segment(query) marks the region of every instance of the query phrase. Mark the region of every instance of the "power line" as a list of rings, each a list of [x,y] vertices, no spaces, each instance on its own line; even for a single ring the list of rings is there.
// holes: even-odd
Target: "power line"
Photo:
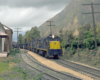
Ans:
[[[92,9],[92,12],[86,13],[81,13],[84,14],[92,14],[93,22],[94,32],[95,44],[95,50],[97,50],[97,43],[96,34],[95,21],[94,13],[100,13],[100,12],[94,12],[94,6],[93,5],[100,5],[100,3],[94,4],[93,3],[93,2],[90,4],[82,4],[83,6],[90,5]]]
[[[50,25],[48,25],[46,26],[50,26],[50,34],[52,34],[52,31],[51,26],[56,26],[55,25],[51,25],[51,23],[52,22],[53,22],[55,21],[47,21],[45,22],[50,22],[50,24]]]
[[[17,31],[13,31],[16,32],[17,32],[17,46],[18,44],[18,32],[22,32],[18,30],[21,29],[22,28],[15,28],[13,29],[17,29]]]

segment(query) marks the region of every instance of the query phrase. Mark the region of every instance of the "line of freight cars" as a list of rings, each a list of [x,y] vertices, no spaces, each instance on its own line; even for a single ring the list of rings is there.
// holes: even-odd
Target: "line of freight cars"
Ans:
[[[25,44],[19,44],[19,47],[25,49],[35,52],[35,53],[43,55],[45,57],[50,58],[48,57],[60,58],[58,57],[63,56],[63,52],[61,44],[61,40],[60,37],[56,36],[50,34],[50,35],[44,38],[40,38],[38,39],[32,40]]]

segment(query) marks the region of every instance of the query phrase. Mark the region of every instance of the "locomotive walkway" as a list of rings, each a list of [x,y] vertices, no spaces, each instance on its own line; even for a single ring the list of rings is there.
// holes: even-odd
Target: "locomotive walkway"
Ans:
[[[93,78],[89,77],[78,72],[76,72],[68,68],[62,66],[54,62],[40,56],[30,51],[28,51],[28,55],[29,54],[32,56],[41,63],[45,65],[46,66],[58,71],[70,73],[71,74],[81,78],[84,80],[95,80]]]

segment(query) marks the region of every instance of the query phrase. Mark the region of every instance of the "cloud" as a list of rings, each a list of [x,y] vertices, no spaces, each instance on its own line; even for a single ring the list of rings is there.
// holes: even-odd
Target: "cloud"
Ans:
[[[37,27],[44,23],[46,21],[54,16],[56,16],[54,15],[58,13],[63,9],[56,11],[50,11],[45,7],[40,8],[39,10],[35,8],[30,7],[28,8],[12,8],[5,6],[6,7],[1,7],[0,16],[0,22],[9,27],[13,29],[13,31],[17,31],[13,28],[22,28],[21,33],[22,34],[24,35],[26,31],[31,29],[31,27],[37,26]],[[13,40],[16,41],[17,40],[17,36],[15,32],[14,32],[13,36]]]
[[[21,30],[22,32],[20,33],[24,35],[26,31],[31,29],[31,28],[35,26],[39,26],[49,19],[53,17],[62,10],[63,10],[63,9],[66,5],[68,1],[69,0],[1,0],[0,3],[0,22],[9,27],[13,29],[13,31],[15,31],[14,27],[15,28],[22,28]],[[17,41],[15,40],[17,40],[17,36],[15,32],[14,32],[13,37],[13,40]]]
[[[46,9],[48,8],[44,7],[40,8],[39,10],[35,8],[29,7],[31,8],[16,8],[2,7],[3,10],[0,11],[0,21],[4,24],[10,27],[30,27],[39,26],[45,21],[52,17],[56,14],[60,12],[62,10],[54,11],[50,11]]]
[[[51,10],[55,9],[53,10],[58,9],[62,6],[66,4],[68,4],[66,3],[70,0],[1,0],[0,3],[1,6],[5,6],[3,5],[11,7],[11,8],[20,7],[18,8],[23,7],[32,7],[39,8],[44,7],[48,7],[48,9],[53,9]]]

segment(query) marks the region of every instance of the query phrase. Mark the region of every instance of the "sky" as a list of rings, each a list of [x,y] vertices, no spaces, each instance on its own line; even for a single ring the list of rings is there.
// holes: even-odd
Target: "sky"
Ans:
[[[38,27],[44,23],[44,22],[53,17],[64,9],[67,4],[69,0],[0,0],[0,22],[7,26],[13,30],[13,36],[13,41],[16,41],[17,39],[17,33],[15,32],[14,31],[16,31],[17,30],[13,28],[22,28],[18,31],[22,31],[18,33],[21,33],[23,35],[24,35],[26,31],[32,29],[30,28],[36,26]]]

